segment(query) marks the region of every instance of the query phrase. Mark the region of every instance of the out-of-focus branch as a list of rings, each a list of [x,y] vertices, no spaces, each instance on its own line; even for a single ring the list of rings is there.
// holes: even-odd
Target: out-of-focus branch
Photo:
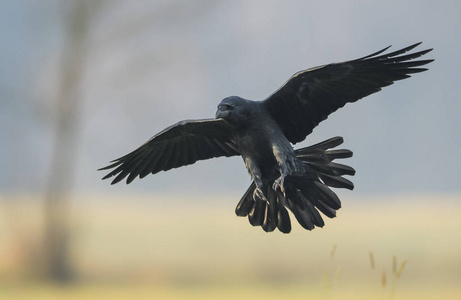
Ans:
[[[75,277],[71,263],[69,249],[69,216],[68,205],[70,188],[73,180],[75,159],[78,146],[78,125],[81,101],[79,89],[83,73],[83,68],[85,59],[90,8],[90,1],[70,1],[65,20],[65,34],[57,96],[56,105],[55,136],[49,181],[45,197],[45,252],[45,275],[51,280],[61,282],[69,281]]]

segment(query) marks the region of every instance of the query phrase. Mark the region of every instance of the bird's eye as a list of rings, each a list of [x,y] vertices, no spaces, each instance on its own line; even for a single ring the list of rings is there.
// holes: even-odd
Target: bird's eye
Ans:
[[[233,105],[227,104],[221,104],[217,106],[219,107],[217,108],[223,108],[227,110],[231,110],[235,107]]]

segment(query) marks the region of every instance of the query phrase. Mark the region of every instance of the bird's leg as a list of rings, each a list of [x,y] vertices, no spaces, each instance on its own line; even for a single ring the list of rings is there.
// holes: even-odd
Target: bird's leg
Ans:
[[[263,191],[263,184],[262,175],[261,171],[255,162],[255,160],[250,156],[244,156],[243,158],[248,171],[250,174],[253,180],[256,185],[256,187],[253,193],[253,199],[255,200],[258,198],[267,201]]]
[[[275,180],[272,187],[276,192],[279,187],[284,196],[286,196],[285,193],[284,183],[285,179],[288,175],[292,175],[293,173],[297,172],[298,168],[296,160],[296,156],[293,151],[293,149],[289,146],[284,147],[284,145],[274,145],[273,150],[274,156],[277,162],[279,173],[280,171],[280,177]]]
[[[289,170],[288,165],[285,161],[281,159],[277,159],[278,161],[278,168],[281,175],[280,176],[280,177],[275,180],[272,187],[276,192],[279,187],[280,189],[280,191],[284,194],[282,195],[286,196],[285,194],[284,181],[286,176],[289,175]]]
[[[282,173],[280,177],[275,180],[272,187],[276,192],[279,187],[284,196],[286,196],[285,193],[284,182],[286,175]]]
[[[260,189],[262,188],[256,187],[253,193],[253,198],[255,201],[258,197],[259,198],[264,201],[266,201],[266,198],[262,190]]]
[[[260,198],[262,200],[267,201],[263,191],[263,189],[262,191],[263,183],[260,177],[258,176],[256,176],[254,180],[256,187],[253,193],[253,199],[256,200],[256,198]]]

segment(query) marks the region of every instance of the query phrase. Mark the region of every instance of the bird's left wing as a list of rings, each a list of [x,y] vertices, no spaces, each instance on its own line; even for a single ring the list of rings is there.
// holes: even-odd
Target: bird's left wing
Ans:
[[[359,59],[338,63],[334,63],[302,71],[295,74],[278,90],[261,103],[278,124],[289,141],[295,143],[302,141],[323,120],[331,113],[342,107],[347,103],[356,101],[370,94],[380,91],[382,87],[390,85],[395,81],[407,78],[412,74],[428,70],[418,67],[431,62],[433,60],[412,60],[427,53],[433,49],[425,50],[403,55],[420,44],[418,43],[391,53],[382,54],[387,48]]]
[[[105,179],[116,176],[112,183],[113,185],[128,176],[126,183],[131,183],[138,175],[141,179],[150,173],[154,174],[160,172],[187,165],[192,164],[199,160],[203,160],[223,156],[229,157],[240,154],[235,144],[232,140],[232,135],[233,127],[226,121],[222,119],[204,119],[200,120],[185,120],[171,126],[162,131],[153,137],[137,149],[130,153],[113,161],[112,164],[98,170],[105,170],[115,168],[102,179]]]

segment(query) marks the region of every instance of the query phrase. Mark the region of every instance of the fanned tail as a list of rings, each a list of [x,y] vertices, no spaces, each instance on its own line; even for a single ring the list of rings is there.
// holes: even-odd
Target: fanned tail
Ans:
[[[336,217],[336,212],[341,206],[340,198],[328,187],[354,189],[353,182],[341,176],[355,174],[355,170],[349,166],[333,162],[333,160],[352,157],[352,151],[346,149],[334,150],[328,150],[343,144],[343,137],[335,137],[302,149],[295,150],[295,154],[311,171],[307,176],[288,176],[285,180],[285,196],[279,189],[274,190],[270,184],[262,188],[267,199],[253,198],[253,193],[256,187],[254,181],[250,186],[240,200],[236,208],[237,216],[248,216],[249,222],[254,226],[261,226],[265,232],[272,232],[277,228],[284,233],[289,233],[291,229],[291,223],[287,208],[291,211],[301,226],[308,230],[324,226],[324,222],[319,212],[330,218]]]

